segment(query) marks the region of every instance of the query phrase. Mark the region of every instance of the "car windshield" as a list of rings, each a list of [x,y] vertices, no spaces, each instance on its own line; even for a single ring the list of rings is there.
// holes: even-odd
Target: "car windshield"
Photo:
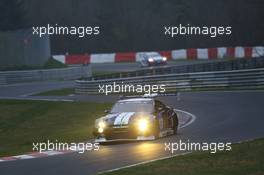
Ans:
[[[160,57],[160,55],[158,54],[153,54],[149,55],[149,57]]]
[[[144,102],[140,101],[132,101],[130,102],[117,102],[113,107],[111,111],[111,113],[124,112],[152,112],[153,110],[153,106],[152,101],[148,101]]]

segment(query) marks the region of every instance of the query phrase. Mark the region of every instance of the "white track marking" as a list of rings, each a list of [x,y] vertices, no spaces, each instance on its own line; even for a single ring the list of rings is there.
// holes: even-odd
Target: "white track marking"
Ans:
[[[185,111],[177,109],[173,109],[176,111],[187,114],[188,115],[191,117],[191,120],[183,125],[181,126],[179,126],[179,128],[183,128],[191,124],[196,120],[196,116],[195,115]]]
[[[46,151],[45,154],[49,155],[53,155],[64,154],[62,152],[56,151]]]
[[[31,96],[35,94],[41,93],[43,91],[39,91],[37,92],[33,92],[25,94],[19,95],[22,97],[26,97]]]
[[[20,155],[16,156],[12,156],[15,158],[20,159],[30,159],[34,158],[34,156],[26,155]]]
[[[190,153],[192,152],[186,152],[184,153],[178,154],[164,157],[150,160],[149,161],[145,161],[138,163],[125,166],[124,166],[117,168],[113,169],[100,172],[97,174],[101,174],[110,172],[117,171],[123,169],[132,167],[145,164],[150,163],[156,161],[167,159],[172,158],[178,156],[182,156]]]

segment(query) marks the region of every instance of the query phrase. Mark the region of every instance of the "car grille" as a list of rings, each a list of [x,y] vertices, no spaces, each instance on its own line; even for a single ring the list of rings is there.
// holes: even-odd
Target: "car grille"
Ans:
[[[107,134],[106,135],[107,139],[111,140],[116,139],[135,139],[137,136],[136,135],[130,128],[126,127],[112,126],[111,128],[111,132],[110,132]]]

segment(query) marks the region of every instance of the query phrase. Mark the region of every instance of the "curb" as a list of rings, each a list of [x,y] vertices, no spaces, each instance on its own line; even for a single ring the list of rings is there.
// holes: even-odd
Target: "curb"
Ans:
[[[163,56],[167,57],[169,61],[170,60],[179,60],[183,59],[188,60],[209,60],[213,59],[234,58],[250,58],[259,57],[264,54],[264,47],[262,46],[247,47],[241,46],[237,46],[235,47],[228,47],[206,48],[192,48],[172,50],[162,51],[156,51]],[[122,53],[119,52],[115,53],[87,54],[89,53],[83,54],[78,54],[74,55],[70,54],[60,55],[53,55],[53,58],[62,63],[70,65],[77,64],[105,63],[109,63],[132,62],[137,62],[140,60],[139,55],[141,53],[147,53],[145,52],[126,52]]]
[[[19,160],[24,160],[28,159],[39,158],[51,156],[67,154],[79,151],[77,150],[68,150],[66,151],[46,151],[39,153],[41,152],[32,152],[20,155],[14,156],[0,157],[0,162],[14,161]],[[176,109],[174,110],[178,113],[183,113],[188,115],[188,117],[189,118],[185,117],[184,118],[185,119],[178,122],[181,126],[180,125],[179,129],[183,128],[189,125],[195,121],[196,117],[192,114],[188,112],[182,110]],[[182,116],[181,119],[183,119],[183,118]]]
[[[74,152],[76,151],[67,150],[69,151],[50,151],[40,152],[42,153],[38,152],[33,152],[21,155],[13,156],[4,157],[0,157],[0,162],[5,162],[10,161],[21,160],[37,158],[44,157],[52,156],[57,155],[61,155]]]

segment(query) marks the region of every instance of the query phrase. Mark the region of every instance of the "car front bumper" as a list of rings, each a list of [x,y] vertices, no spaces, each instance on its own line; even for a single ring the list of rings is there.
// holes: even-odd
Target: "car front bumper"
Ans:
[[[167,63],[167,61],[155,61],[151,62],[148,62],[149,66],[153,66],[162,65],[166,65]]]
[[[153,130],[154,131],[153,125],[150,125],[149,130],[144,132],[139,132],[136,127],[130,126],[129,128],[128,126],[124,127],[118,127],[114,126],[106,128],[103,133],[99,133],[97,128],[94,128],[93,135],[95,136],[95,140],[98,142],[103,142],[122,141],[128,141],[147,140],[154,140],[155,138],[154,134]]]
[[[136,141],[145,141],[154,140],[156,139],[155,136],[138,136],[134,139],[125,138],[127,139],[124,138],[120,139],[114,139],[110,140],[112,139],[107,139],[104,137],[100,137],[95,139],[95,142],[98,143],[102,143],[117,142],[121,142],[125,141],[123,142]]]

